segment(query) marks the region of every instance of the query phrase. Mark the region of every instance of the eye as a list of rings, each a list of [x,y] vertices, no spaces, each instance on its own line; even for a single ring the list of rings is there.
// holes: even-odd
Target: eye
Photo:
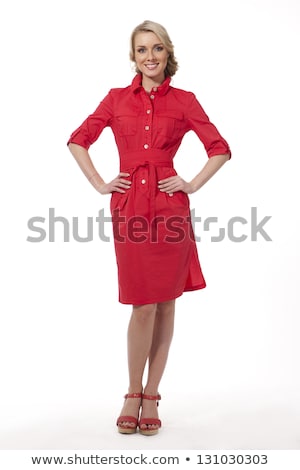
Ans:
[[[145,48],[141,47],[142,48],[138,48],[137,51],[137,52],[142,54],[143,53],[145,52]]]
[[[156,48],[156,51],[160,52],[164,50],[164,47],[160,45],[158,46],[156,46],[155,50]]]

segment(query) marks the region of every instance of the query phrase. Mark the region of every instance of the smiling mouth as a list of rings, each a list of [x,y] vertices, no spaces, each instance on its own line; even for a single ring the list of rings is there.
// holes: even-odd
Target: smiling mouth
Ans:
[[[145,64],[146,68],[149,70],[153,70],[160,64],[156,63],[154,64]]]

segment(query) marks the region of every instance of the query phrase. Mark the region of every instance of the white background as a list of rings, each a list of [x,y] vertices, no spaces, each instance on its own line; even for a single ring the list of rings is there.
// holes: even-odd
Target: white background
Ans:
[[[299,144],[299,2],[295,0],[199,0],[142,2],[133,0],[104,2],[93,0],[12,1],[1,4],[1,319],[0,342],[1,372],[0,409],[0,449],[300,449],[299,310]],[[177,302],[176,330],[168,365],[160,390],[162,397],[160,415],[164,426],[158,436],[148,439],[138,435],[126,437],[117,434],[115,424],[127,386],[126,333],[131,307],[119,304],[113,243],[100,242],[96,231],[92,243],[79,243],[72,238],[72,217],[79,217],[81,237],[85,235],[87,217],[96,218],[101,207],[109,217],[109,197],[100,196],[87,182],[67,149],[66,142],[71,132],[94,110],[110,88],[128,86],[134,75],[129,59],[129,37],[133,27],[147,18],[165,25],[173,41],[180,66],[172,85],[194,92],[211,119],[231,145],[233,157],[205,187],[191,197],[191,206],[199,217],[218,216],[219,227],[225,227],[232,216],[247,218],[248,224],[235,226],[236,237],[244,233],[249,236],[244,242],[234,243],[228,239],[214,244],[210,238],[218,233],[217,225],[208,233],[199,222],[195,231],[203,237],[197,248],[208,287],[204,290],[183,295]],[[175,160],[177,171],[186,179],[197,173],[207,159],[202,145],[193,134],[188,134]],[[28,220],[36,216],[45,217],[44,227],[48,235],[49,208],[55,208],[55,213],[68,219],[71,229],[70,242],[64,242],[62,224],[57,222],[55,242],[29,243],[27,237],[36,235],[27,226]],[[112,134],[108,128],[91,150],[95,165],[106,180],[113,178],[118,171],[118,158]],[[256,242],[251,240],[251,207],[257,207],[259,221],[265,216],[273,216],[264,228],[273,240],[269,243],[259,234]],[[106,234],[111,237],[110,224],[105,225]]]

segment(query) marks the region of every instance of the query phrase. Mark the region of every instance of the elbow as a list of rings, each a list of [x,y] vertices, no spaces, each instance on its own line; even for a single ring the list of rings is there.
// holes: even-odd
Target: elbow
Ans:
[[[75,146],[76,144],[73,143],[69,141],[67,144],[68,147],[71,152],[72,150]]]
[[[74,157],[74,153],[76,150],[76,144],[71,143],[73,142],[68,142],[67,145],[70,152]]]
[[[229,150],[228,153],[222,153],[210,156],[209,158],[212,158],[217,160],[221,162],[222,162],[222,164],[231,159],[231,153]]]
[[[87,150],[85,146],[69,141],[67,144],[67,145],[69,149],[72,154],[77,151]]]
[[[228,152],[220,155],[218,156],[221,158],[224,163],[230,160],[231,158],[231,151],[229,150]]]

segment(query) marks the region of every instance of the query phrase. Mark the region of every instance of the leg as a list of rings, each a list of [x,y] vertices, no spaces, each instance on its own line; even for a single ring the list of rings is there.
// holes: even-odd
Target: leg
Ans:
[[[174,326],[175,300],[165,302],[157,305],[152,344],[149,357],[148,379],[145,388],[144,393],[148,395],[157,395],[159,386],[166,364],[173,335]],[[158,413],[156,401],[144,400],[142,404],[142,418],[158,418]],[[157,428],[156,425],[149,426],[143,425],[142,427],[150,429]]]
[[[146,304],[148,305],[134,306],[128,329],[128,356],[129,384],[128,393],[138,393],[142,391],[142,381],[146,363],[151,347],[155,320],[156,308],[156,304]],[[138,398],[131,398],[126,400],[121,412],[121,416],[129,416],[138,417],[141,400]],[[128,426],[130,422],[122,422],[121,424]]]
[[[157,304],[146,304],[148,305],[134,306],[128,329],[128,358],[129,380],[129,391],[142,391],[142,381],[145,367],[151,348],[155,322],[155,319]]]

